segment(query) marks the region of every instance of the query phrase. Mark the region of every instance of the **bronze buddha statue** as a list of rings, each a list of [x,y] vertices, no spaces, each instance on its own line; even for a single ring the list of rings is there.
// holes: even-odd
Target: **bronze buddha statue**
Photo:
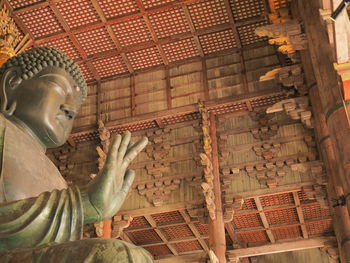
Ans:
[[[0,259],[0,263],[85,262],[153,262],[152,257],[143,249],[119,240],[107,239],[90,239],[82,240],[82,225],[110,218],[120,209],[134,178],[134,172],[128,169],[128,165],[146,145],[148,141],[146,137],[133,144],[130,140],[131,134],[127,132],[114,138],[103,169],[86,187],[80,189],[75,186],[69,187],[57,169],[45,155],[45,149],[63,145],[71,132],[74,118],[86,95],[86,85],[78,66],[64,54],[55,48],[43,47],[32,49],[8,60],[0,69],[1,82],[0,147]]]

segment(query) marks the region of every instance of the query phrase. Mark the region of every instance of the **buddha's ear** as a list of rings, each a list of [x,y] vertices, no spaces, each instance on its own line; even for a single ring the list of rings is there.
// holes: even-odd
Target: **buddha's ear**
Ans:
[[[16,108],[16,101],[13,101],[9,102],[9,98],[17,87],[19,86],[22,81],[22,80],[20,76],[20,69],[16,67],[11,67],[7,69],[6,69],[4,73],[2,74],[1,79],[0,86],[1,84],[0,101],[1,102],[0,109],[1,113],[2,113],[6,116],[12,116]]]

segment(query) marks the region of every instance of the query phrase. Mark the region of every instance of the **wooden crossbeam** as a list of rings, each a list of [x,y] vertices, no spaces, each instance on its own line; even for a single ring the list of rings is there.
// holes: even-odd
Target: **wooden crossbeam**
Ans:
[[[309,237],[305,223],[305,221],[303,213],[301,206],[299,197],[297,193],[298,192],[293,192],[293,198],[295,203],[298,216],[300,222],[300,226],[302,231],[302,234],[305,239],[309,238]]]
[[[107,24],[105,27],[107,32],[109,36],[113,42],[116,48],[120,53],[120,55],[124,63],[127,67],[129,72],[131,73],[135,72],[134,71],[130,62],[126,56],[125,53],[121,52],[121,50],[122,48],[120,43],[112,29],[111,25]],[[95,10],[99,17],[102,22],[107,22],[107,18],[105,17],[104,13],[97,0],[91,0],[91,2]]]
[[[190,14],[188,7],[185,4],[182,8],[184,12],[186,20],[190,28],[190,30],[193,35],[193,39],[197,48],[198,51],[201,57],[205,56],[204,55],[204,53],[202,47],[200,43],[199,37],[195,34],[196,30],[191,17]]]
[[[61,25],[63,27],[64,31],[68,33],[68,36],[78,51],[81,57],[85,60],[87,59],[87,55],[85,51],[83,49],[81,45],[74,34],[70,33],[70,28],[68,24],[64,19],[62,15],[59,10],[55,4],[56,3],[50,3],[49,6],[51,10],[54,14]],[[99,74],[90,62],[87,62],[86,64],[95,79],[98,81],[100,78]]]
[[[102,111],[101,107],[102,101],[102,96],[101,83],[99,80],[97,83],[97,90],[96,107],[96,122],[98,126],[99,121],[102,120]]]
[[[167,65],[165,68],[165,72],[166,88],[165,86],[166,92],[167,108],[168,110],[172,109],[172,101],[171,88],[170,71],[169,67]]]
[[[232,260],[243,258],[277,253],[281,253],[290,251],[294,251],[306,249],[316,248],[320,248],[325,246],[327,242],[332,242],[336,240],[335,237],[329,236],[331,237],[320,237],[308,239],[290,241],[254,247],[245,248],[232,250],[227,251],[228,258]]]
[[[152,39],[155,43],[158,42],[158,38],[153,28],[148,15],[145,9],[141,0],[135,0],[136,3],[140,11],[143,15],[142,16],[151,35]],[[168,60],[162,47],[158,44],[156,44],[156,46],[160,55],[162,59],[164,64],[167,65],[169,64]]]
[[[158,118],[162,118],[163,119],[168,117],[198,112],[198,108],[196,104],[186,106],[178,107],[175,109],[159,111],[158,112],[136,115],[138,116],[129,117],[115,121],[111,121],[106,124],[106,127],[109,129],[116,128],[125,125],[131,125],[136,124],[140,122],[153,121]],[[262,92],[251,93],[249,96],[245,95],[241,95],[235,96],[235,100],[232,100],[232,98],[217,99],[205,102],[207,107],[208,107],[209,111],[214,109],[217,107],[225,107],[225,105],[232,105],[232,103],[244,103],[248,100],[254,100],[266,98],[270,98],[272,96],[284,96],[283,92],[277,92],[275,90],[271,90]],[[84,134],[88,134],[95,131],[93,130],[89,130],[84,127],[84,131],[75,130],[70,137],[77,137]]]
[[[182,237],[177,239],[171,240],[165,241],[167,242],[161,241],[154,242],[147,244],[140,244],[140,246],[145,247],[143,248],[150,247],[161,245],[168,245],[172,246],[175,244],[183,242],[190,242],[197,241],[199,240],[195,237]],[[153,230],[158,233],[159,232],[156,227]],[[178,253],[178,254],[182,254],[185,252],[180,252],[182,253]],[[202,251],[204,250],[200,249],[198,250]]]
[[[209,252],[209,250],[208,246],[201,236],[201,235],[197,229],[194,225],[195,224],[191,223],[191,219],[185,210],[180,210],[182,211],[179,211],[182,216],[196,238],[202,247],[204,251]]]
[[[153,218],[149,215],[146,215],[144,216],[147,221],[154,229],[154,230],[161,239],[163,242],[169,249],[173,254],[173,255],[177,256],[178,254],[177,250],[175,249],[173,245],[169,243],[169,242],[162,232],[158,229],[157,230],[157,225]]]
[[[206,253],[202,251],[200,252],[192,253],[188,255],[184,255],[168,257],[156,260],[154,261],[157,263],[175,263],[173,262],[180,263],[206,263],[207,261],[207,253]]]
[[[275,243],[276,241],[274,236],[272,232],[269,228],[270,228],[270,226],[266,217],[265,213],[264,213],[262,205],[260,200],[259,197],[255,197],[254,200],[257,208],[259,212],[259,215],[265,229],[266,229],[266,233],[271,243]]]
[[[131,98],[131,116],[135,116],[136,114],[136,99],[135,82],[135,76],[133,73],[130,77],[130,81],[131,95],[130,94]]]
[[[203,57],[201,60],[202,68],[202,84],[204,92],[204,96],[205,100],[206,101],[210,100],[210,95],[209,91],[208,78],[207,68],[206,61]]]
[[[239,239],[237,235],[233,226],[232,222],[230,222],[225,224],[225,228],[228,234],[234,245],[238,245],[239,247],[243,247],[244,245]]]

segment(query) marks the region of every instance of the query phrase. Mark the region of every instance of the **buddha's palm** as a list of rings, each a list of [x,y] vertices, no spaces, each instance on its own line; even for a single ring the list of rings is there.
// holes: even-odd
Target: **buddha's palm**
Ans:
[[[105,165],[98,175],[87,187],[83,193],[84,219],[84,223],[89,223],[110,218],[117,213],[124,201],[135,177],[135,174],[133,170],[127,170],[130,163],[147,144],[148,142],[146,136],[133,145],[130,140],[131,136],[130,132],[125,132],[122,136],[118,134],[112,141],[106,160]]]

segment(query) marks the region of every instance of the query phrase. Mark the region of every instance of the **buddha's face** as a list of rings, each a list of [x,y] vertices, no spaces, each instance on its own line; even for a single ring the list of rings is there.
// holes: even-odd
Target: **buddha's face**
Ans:
[[[51,148],[63,145],[68,138],[73,126],[73,121],[79,108],[82,103],[81,91],[75,82],[68,73],[61,69],[56,67],[47,67],[31,79],[22,81],[13,91],[9,96],[9,100],[16,102],[16,109],[13,116],[23,122],[47,148]]]

